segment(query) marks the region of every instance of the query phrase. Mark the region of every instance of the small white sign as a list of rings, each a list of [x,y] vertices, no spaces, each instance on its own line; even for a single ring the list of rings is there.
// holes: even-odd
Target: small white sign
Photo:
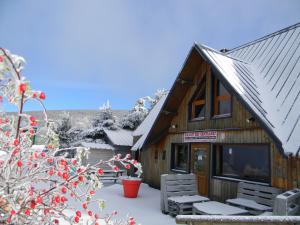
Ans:
[[[190,132],[184,133],[184,142],[215,142],[217,139],[217,131],[205,131],[203,132]]]

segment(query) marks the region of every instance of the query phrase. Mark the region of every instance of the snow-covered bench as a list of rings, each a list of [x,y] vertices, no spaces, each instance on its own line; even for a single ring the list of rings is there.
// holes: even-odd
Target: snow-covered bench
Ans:
[[[196,178],[194,174],[162,174],[161,177],[161,209],[163,213],[168,213],[172,215],[185,214],[192,214],[192,209],[193,203],[208,201],[210,200],[205,197],[198,195],[198,191],[197,187]]]
[[[230,199],[226,200],[226,203],[246,209],[252,214],[257,215],[267,211],[272,211],[274,203],[275,197],[281,193],[281,190],[273,187],[266,186],[241,182],[238,185],[238,187],[237,198],[233,199]]]

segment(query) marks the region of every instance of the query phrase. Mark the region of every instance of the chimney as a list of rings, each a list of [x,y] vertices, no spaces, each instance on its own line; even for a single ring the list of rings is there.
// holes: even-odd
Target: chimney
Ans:
[[[229,51],[228,49],[224,48],[220,50],[220,52],[225,53]]]

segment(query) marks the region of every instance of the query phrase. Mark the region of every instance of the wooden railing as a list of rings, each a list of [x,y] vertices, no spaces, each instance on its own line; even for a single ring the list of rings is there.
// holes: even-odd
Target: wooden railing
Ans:
[[[258,224],[265,225],[300,225],[300,216],[222,216],[216,215],[212,216],[206,215],[180,215],[176,216],[176,222],[177,224],[200,225],[260,225]]]

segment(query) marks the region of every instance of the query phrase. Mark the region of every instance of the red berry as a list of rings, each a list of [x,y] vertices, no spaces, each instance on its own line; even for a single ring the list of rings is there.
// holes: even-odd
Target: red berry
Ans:
[[[41,204],[43,203],[43,200],[41,196],[38,196],[36,200],[36,203]]]
[[[81,217],[81,213],[78,209],[76,212],[76,216]]]
[[[55,196],[55,199],[54,199],[56,203],[60,203],[61,201],[61,200],[60,196]]]
[[[69,200],[64,196],[61,197],[61,202],[63,202],[63,203]]]
[[[52,169],[51,168],[48,172],[48,173],[51,177],[54,173],[54,170]]]
[[[131,165],[130,164],[126,164],[125,167],[128,171],[131,167]]]
[[[85,209],[87,209],[87,203],[86,202],[82,204],[82,207]]]
[[[37,93],[34,92],[32,95],[32,98],[36,98],[37,97]]]
[[[33,199],[30,203],[30,208],[35,209],[36,205],[36,203]]]
[[[3,56],[0,56],[0,62],[3,62],[4,60]]]
[[[22,161],[18,160],[20,161],[17,161],[17,165],[18,167],[22,167],[23,164]]]
[[[67,188],[66,187],[62,187],[61,190],[61,192],[65,194],[67,192]]]
[[[58,219],[54,219],[54,223],[57,224],[59,224],[59,220]]]
[[[11,216],[15,214],[16,214],[15,210],[11,210],[10,213]]]
[[[24,214],[25,212],[25,215],[29,216],[30,214],[30,210],[29,209],[25,209]]]
[[[74,219],[74,220],[77,224],[79,221],[79,217],[76,216]]]
[[[84,177],[82,176],[78,176],[78,180],[81,182],[85,181],[84,180]]]
[[[55,160],[52,158],[48,158],[47,161],[49,163],[51,163]]]
[[[13,143],[14,146],[18,146],[19,144],[19,140],[17,139],[15,139]]]
[[[89,216],[93,216],[93,212],[89,210],[88,213]]]
[[[114,166],[113,170],[116,172],[120,170],[118,166]]]
[[[73,159],[72,162],[73,165],[76,165],[77,164],[77,160],[75,159]]]
[[[36,121],[36,117],[32,116],[31,117],[30,115],[29,120],[32,122]]]
[[[98,169],[98,173],[99,175],[103,175],[103,169],[99,168],[101,169]]]
[[[42,152],[41,155],[42,157],[46,157],[46,153],[44,152]]]
[[[20,93],[24,93],[26,91],[27,85],[25,83],[21,83],[19,86],[19,91]]]
[[[62,175],[62,176],[66,181],[69,177],[69,176],[67,172],[64,172]]]
[[[39,97],[40,99],[44,100],[46,97],[44,92],[40,92]]]
[[[95,193],[94,189],[93,191],[92,189],[90,192],[90,195],[94,195]]]

